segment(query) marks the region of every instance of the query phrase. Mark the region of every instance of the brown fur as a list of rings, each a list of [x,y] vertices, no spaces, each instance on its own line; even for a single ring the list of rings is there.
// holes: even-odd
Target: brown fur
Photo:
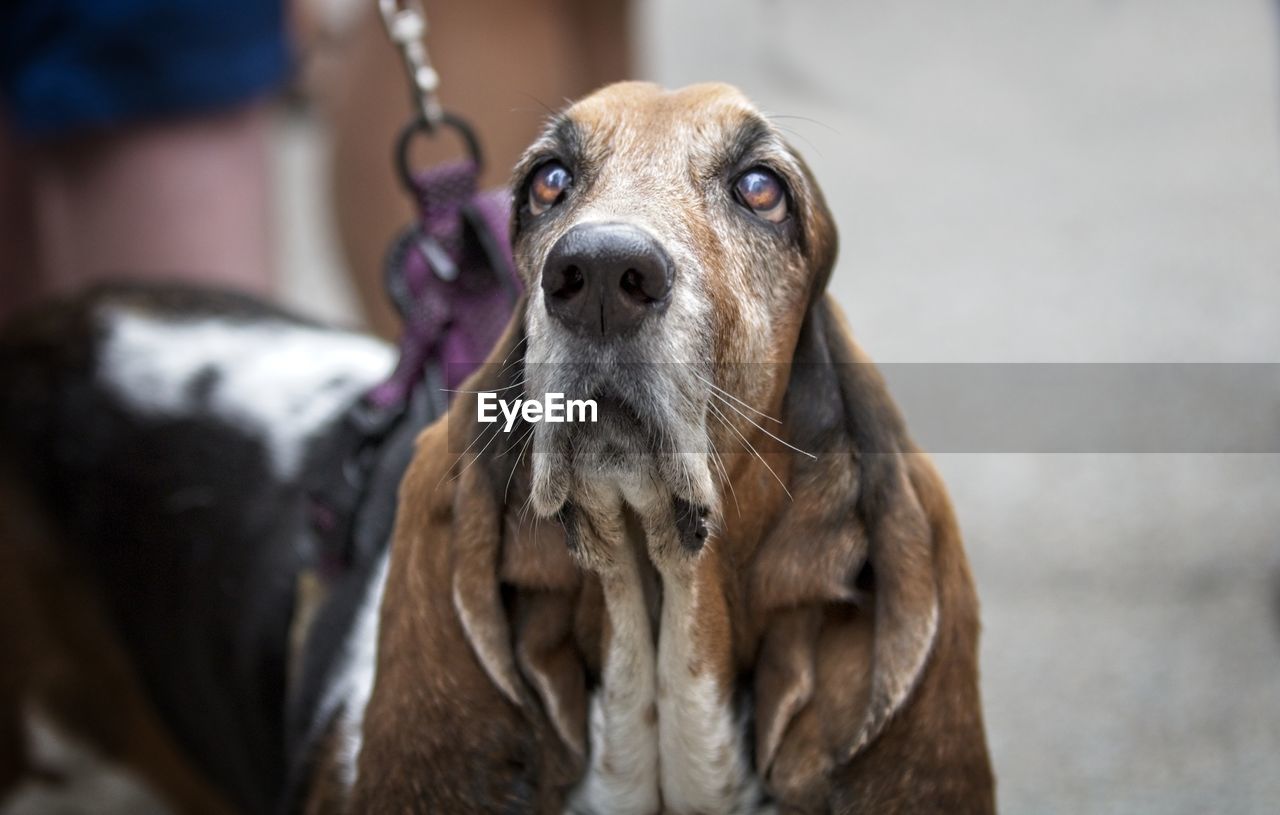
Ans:
[[[729,266],[776,249],[745,234],[684,192],[640,187],[640,195],[671,192],[667,205],[688,217],[696,251],[704,257],[717,360],[779,363],[753,383],[745,373],[722,386],[785,423],[784,439],[824,453],[811,461],[741,425],[762,456],[724,455],[733,498],[724,497],[716,543],[693,561],[702,599],[697,610],[699,654],[712,661],[725,688],[744,682],[755,690],[755,768],[783,812],[992,812],[994,786],[983,731],[977,674],[978,604],[946,493],[928,458],[914,449],[881,380],[852,341],[835,305],[822,295],[835,256],[835,228],[805,168],[799,178],[789,179],[796,194],[796,255],[769,260],[772,323],[768,348],[744,339],[760,328],[742,320]],[[364,812],[558,811],[584,767],[586,690],[597,682],[607,630],[598,578],[576,571],[558,523],[529,517],[529,461],[485,448],[472,395],[461,395],[446,420],[425,432],[403,490],[383,619],[377,677],[366,723],[353,809]],[[606,175],[609,162],[662,161],[670,120],[689,121],[694,154],[753,115],[737,93],[715,85],[661,95],[650,86],[626,85],[606,90],[571,109],[567,117],[591,159],[581,172]],[[520,356],[526,307],[522,304],[504,340],[466,390],[493,390],[515,381],[507,362]],[[517,256],[531,286],[551,235],[516,238]],[[537,162],[536,145],[516,181]],[[726,241],[747,245],[743,258]]]

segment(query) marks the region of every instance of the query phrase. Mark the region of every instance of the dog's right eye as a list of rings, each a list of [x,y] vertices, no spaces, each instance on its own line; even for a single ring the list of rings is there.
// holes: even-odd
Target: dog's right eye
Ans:
[[[734,184],[734,193],[738,201],[760,218],[771,223],[780,223],[786,219],[788,214],[787,197],[784,184],[774,172],[758,165],[743,173]]]
[[[528,201],[530,212],[536,216],[544,213],[560,202],[573,182],[572,174],[560,162],[552,160],[542,165],[534,172],[530,182]]]

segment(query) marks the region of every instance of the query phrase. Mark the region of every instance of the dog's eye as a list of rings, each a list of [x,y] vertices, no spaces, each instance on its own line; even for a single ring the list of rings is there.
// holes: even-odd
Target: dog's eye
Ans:
[[[762,167],[755,167],[747,171],[735,182],[734,193],[740,203],[762,219],[774,223],[781,223],[788,215],[786,190],[783,183],[774,172]]]
[[[568,188],[572,186],[573,178],[569,171],[560,163],[553,160],[541,165],[533,174],[529,188],[529,207],[532,214],[536,216],[544,213],[559,203]]]

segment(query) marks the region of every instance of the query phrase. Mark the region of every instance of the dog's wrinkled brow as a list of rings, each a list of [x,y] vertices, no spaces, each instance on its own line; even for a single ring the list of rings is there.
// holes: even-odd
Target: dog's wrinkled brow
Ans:
[[[584,148],[582,133],[577,123],[566,115],[560,114],[552,126],[548,142],[563,159],[577,160],[582,158]]]
[[[726,165],[733,166],[744,163],[753,155],[759,152],[763,146],[775,146],[778,138],[764,119],[752,115],[745,118],[727,144],[725,153]]]
[[[580,165],[585,159],[585,146],[583,134],[579,125],[566,113],[561,112],[552,119],[543,134],[531,148],[517,166],[514,179],[517,184],[537,165],[548,159],[554,158],[572,167]]]

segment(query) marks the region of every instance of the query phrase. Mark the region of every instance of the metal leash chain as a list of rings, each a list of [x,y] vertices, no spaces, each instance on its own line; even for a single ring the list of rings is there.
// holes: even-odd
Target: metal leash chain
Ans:
[[[327,580],[370,562],[390,537],[397,489],[413,450],[413,437],[448,406],[447,392],[488,353],[511,312],[519,293],[505,232],[509,217],[507,195],[475,192],[483,161],[478,140],[465,121],[442,108],[437,97],[438,75],[432,66],[423,39],[427,26],[420,0],[379,0],[379,8],[389,37],[401,53],[410,83],[413,115],[397,137],[395,156],[400,180],[417,205],[417,218],[395,241],[386,265],[387,289],[403,320],[399,362],[388,378],[353,403],[323,447],[328,466],[317,466],[307,491]],[[447,128],[461,137],[471,156],[415,171],[409,160],[409,146],[416,135],[434,137]],[[445,363],[450,361],[458,379],[451,382]]]
[[[445,115],[437,96],[439,76],[431,63],[424,39],[427,29],[427,19],[420,0],[379,0],[380,12],[389,37],[400,52],[407,72],[412,95],[412,105],[430,129],[435,129],[444,119]]]
[[[483,158],[479,143],[469,125],[462,119],[443,109],[438,97],[439,75],[431,63],[424,39],[427,29],[427,19],[420,0],[379,0],[379,8],[388,36],[400,52],[409,81],[414,118],[402,129],[396,145],[396,161],[402,184],[416,199],[420,195],[409,160],[409,148],[415,134],[436,135],[443,126],[454,130],[463,140],[478,172],[483,165]]]

